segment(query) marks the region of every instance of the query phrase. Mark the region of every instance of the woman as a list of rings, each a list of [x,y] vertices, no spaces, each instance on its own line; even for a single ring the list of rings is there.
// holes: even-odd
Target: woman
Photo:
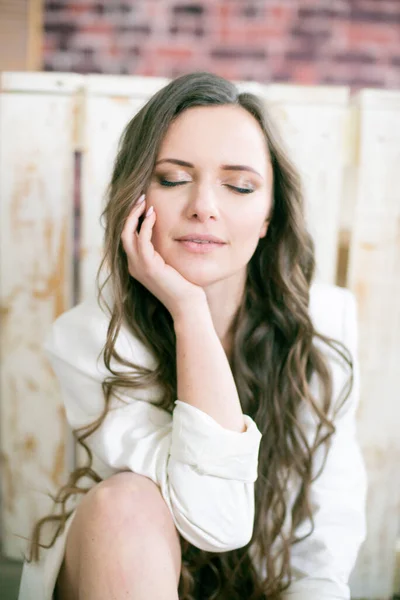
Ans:
[[[279,144],[263,105],[252,94],[240,94],[230,82],[211,74],[199,73],[180,77],[158,92],[127,125],[116,160],[105,210],[105,252],[102,266],[108,277],[97,299],[87,300],[56,320],[45,346],[61,385],[68,419],[88,453],[88,466],[74,472],[57,497],[58,514],[49,518],[59,526],[48,550],[38,552],[43,520],[34,531],[31,562],[25,564],[19,600],[57,597],[61,599],[244,599],[332,600],[349,598],[348,578],[365,534],[365,472],[355,435],[355,411],[357,403],[355,304],[351,293],[338,288],[313,284],[314,258],[312,244],[305,227],[299,177]]]

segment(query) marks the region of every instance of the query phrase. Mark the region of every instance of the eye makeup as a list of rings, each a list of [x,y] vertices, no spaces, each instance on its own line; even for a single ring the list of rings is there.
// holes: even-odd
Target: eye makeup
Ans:
[[[256,190],[252,187],[248,187],[246,186],[244,187],[240,186],[236,186],[229,184],[224,184],[227,188],[232,189],[232,190],[241,194],[250,194],[254,192]]]
[[[159,180],[159,184],[164,187],[174,187],[183,185],[190,182],[186,181],[170,181],[164,178],[162,178]]]
[[[161,187],[166,188],[175,188],[193,182],[193,178],[188,173],[180,171],[176,172],[167,171],[163,170],[164,171],[156,171],[153,176],[153,180]],[[233,176],[218,180],[218,184],[236,193],[243,194],[250,194],[256,191],[258,187],[254,182],[249,179],[239,175],[238,177],[231,177]]]
[[[184,173],[159,172],[155,172],[154,177],[155,181],[162,186],[169,187],[173,187],[177,185],[181,185],[186,183],[190,183],[192,180],[188,177],[187,173],[182,174]]]

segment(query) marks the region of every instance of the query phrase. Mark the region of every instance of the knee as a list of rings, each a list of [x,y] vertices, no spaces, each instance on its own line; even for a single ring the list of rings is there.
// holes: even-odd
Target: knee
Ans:
[[[146,477],[129,472],[123,472],[112,476],[100,483],[90,490],[84,500],[85,506],[81,506],[99,532],[98,526],[104,523],[108,528],[117,529],[134,528],[135,532],[142,531],[148,534],[152,531],[157,530],[165,531],[175,529],[171,514],[165,502],[157,485]]]
[[[79,503],[68,535],[65,558],[59,580],[60,589],[72,589],[76,591],[82,569],[82,561],[89,556],[94,561],[108,560],[110,554],[116,556],[118,551],[130,553],[132,557],[148,548],[162,548],[165,556],[172,560],[178,583],[181,569],[181,549],[179,537],[169,510],[156,484],[147,478],[130,472],[124,472],[114,475],[93,487]],[[125,539],[127,544],[120,542]]]

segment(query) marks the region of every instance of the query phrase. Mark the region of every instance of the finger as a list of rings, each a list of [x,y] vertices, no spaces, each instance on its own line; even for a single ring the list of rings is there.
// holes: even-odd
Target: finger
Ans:
[[[144,201],[145,195],[143,194],[138,200],[133,207],[125,222],[121,236],[121,240],[125,251],[127,253],[135,249],[135,239],[134,232],[137,230],[140,216],[142,215],[146,205]]]
[[[156,214],[152,205],[148,210],[146,214],[139,233],[137,237],[137,248],[143,260],[150,260],[154,254],[154,248],[151,241],[153,230],[154,225],[156,220]]]

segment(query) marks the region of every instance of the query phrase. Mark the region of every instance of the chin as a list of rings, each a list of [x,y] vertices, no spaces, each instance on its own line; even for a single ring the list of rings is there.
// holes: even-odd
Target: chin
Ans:
[[[202,288],[206,288],[226,278],[213,266],[207,265],[200,266],[200,265],[193,266],[173,265],[176,270],[189,282]]]

